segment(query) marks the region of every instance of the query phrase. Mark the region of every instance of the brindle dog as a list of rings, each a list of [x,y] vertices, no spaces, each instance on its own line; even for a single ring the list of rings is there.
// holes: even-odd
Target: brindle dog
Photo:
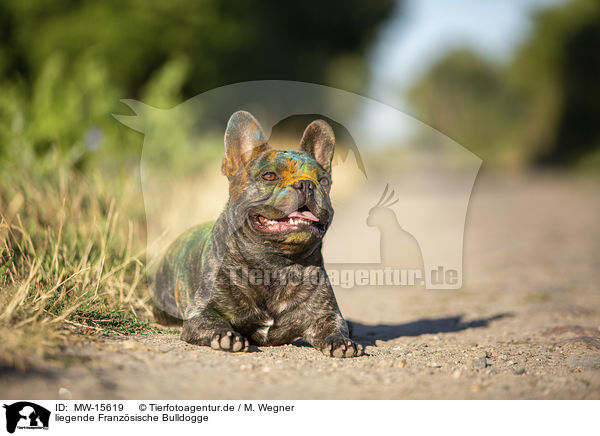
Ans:
[[[354,357],[362,354],[362,347],[349,339],[348,327],[340,312],[330,283],[324,268],[321,250],[323,237],[332,220],[333,212],[329,196],[331,185],[331,165],[335,140],[332,128],[322,120],[313,121],[304,132],[299,151],[274,150],[269,147],[259,124],[249,112],[239,111],[231,116],[225,134],[225,153],[221,170],[229,179],[229,199],[225,209],[216,221],[191,228],[176,239],[168,249],[157,271],[155,282],[155,301],[164,320],[170,315],[183,320],[182,339],[192,344],[210,346],[214,349],[235,352],[248,350],[249,345],[280,345],[302,339],[331,357]]]

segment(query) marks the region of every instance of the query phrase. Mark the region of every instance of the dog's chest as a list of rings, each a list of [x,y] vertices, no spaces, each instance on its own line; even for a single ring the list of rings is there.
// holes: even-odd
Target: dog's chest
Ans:
[[[311,298],[317,290],[317,284],[302,279],[318,267],[302,268],[295,266],[284,271],[279,277],[284,277],[286,280],[273,281],[267,285],[248,287],[244,289],[239,289],[240,295],[244,295],[243,306],[244,315],[240,317],[236,326],[239,330],[259,344],[270,345],[291,342],[299,337],[309,314]],[[291,270],[294,275],[289,272]]]
[[[299,337],[299,332],[302,328],[303,320],[307,318],[298,307],[294,306],[282,312],[277,312],[270,310],[262,310],[258,309],[256,318],[245,323],[246,334],[258,344],[267,345],[277,345],[283,343],[291,342]]]
[[[271,318],[268,318],[254,325],[254,331],[252,337],[256,342],[261,343],[267,343],[272,329],[275,322],[275,320]]]

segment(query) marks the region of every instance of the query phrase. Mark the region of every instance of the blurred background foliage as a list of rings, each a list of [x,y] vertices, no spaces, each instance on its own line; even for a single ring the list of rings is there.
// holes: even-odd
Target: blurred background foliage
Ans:
[[[0,5],[0,159],[25,165],[58,153],[60,163],[78,169],[98,164],[98,156],[110,158],[110,164],[122,163],[122,158],[139,157],[142,138],[114,120],[110,114],[128,111],[119,102],[119,98],[132,98],[160,108],[168,108],[209,89],[236,82],[263,79],[285,79],[321,83],[361,92],[367,79],[365,56],[380,24],[391,15],[395,3],[391,0],[368,2],[353,0],[343,3],[309,1],[290,3],[271,1],[234,2],[173,0],[168,2],[103,0],[99,1],[59,0],[4,0]]]
[[[409,98],[419,117],[483,158],[486,163],[512,166],[539,165],[588,167],[597,168],[600,164],[600,40],[600,3],[596,0],[574,0],[555,7],[538,11],[534,17],[532,32],[506,63],[493,62],[470,50],[456,50],[447,54],[428,70],[409,91]]]
[[[137,164],[142,142],[141,135],[117,123],[110,114],[127,112],[119,98],[132,98],[160,108],[169,108],[204,91],[227,84],[257,79],[285,79],[318,83],[366,94],[370,75],[369,54],[390,17],[402,15],[402,2],[353,0],[343,3],[310,1],[291,3],[268,1],[231,2],[174,0],[167,2],[100,0],[5,0],[0,5],[0,160],[4,172],[25,167],[48,172],[58,165],[82,171],[92,167],[111,171]],[[406,96],[414,115],[482,157],[488,164],[516,166],[541,165],[600,166],[600,87],[600,3],[595,0],[571,0],[537,11],[531,31],[506,62],[493,61],[467,48],[448,52],[416,81]]]

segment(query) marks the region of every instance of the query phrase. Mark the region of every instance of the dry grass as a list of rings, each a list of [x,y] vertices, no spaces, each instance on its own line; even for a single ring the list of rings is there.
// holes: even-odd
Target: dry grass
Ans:
[[[12,171],[1,180],[0,189],[0,366],[25,368],[37,358],[53,354],[53,348],[82,334],[125,333],[152,330],[146,319],[150,318],[149,293],[145,288],[143,254],[143,208],[140,197],[132,181],[111,182],[98,176],[86,179],[65,170],[34,177]],[[126,205],[127,216],[121,215]]]

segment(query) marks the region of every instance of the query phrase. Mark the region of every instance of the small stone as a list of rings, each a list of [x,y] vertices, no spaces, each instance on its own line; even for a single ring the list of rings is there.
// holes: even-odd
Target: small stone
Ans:
[[[65,400],[71,400],[72,398],[72,394],[70,390],[66,388],[62,387],[60,387],[58,391],[58,395],[60,399]]]
[[[514,374],[517,375],[521,375],[525,373],[525,368],[515,368],[513,371]]]
[[[263,367],[262,370],[263,372],[267,373],[271,371],[270,367]]]
[[[472,358],[467,360],[467,366],[472,369],[481,369],[486,368],[487,364],[487,361],[485,357],[479,357],[475,358]]]
[[[403,368],[407,365],[407,361],[406,360],[402,360],[398,362],[396,366],[399,368]]]
[[[438,363],[434,361],[429,361],[431,362],[427,362],[427,367],[434,368],[441,368],[441,364]]]
[[[460,378],[461,374],[461,371],[458,369],[457,369],[452,373],[452,377],[455,379],[456,379]]]

